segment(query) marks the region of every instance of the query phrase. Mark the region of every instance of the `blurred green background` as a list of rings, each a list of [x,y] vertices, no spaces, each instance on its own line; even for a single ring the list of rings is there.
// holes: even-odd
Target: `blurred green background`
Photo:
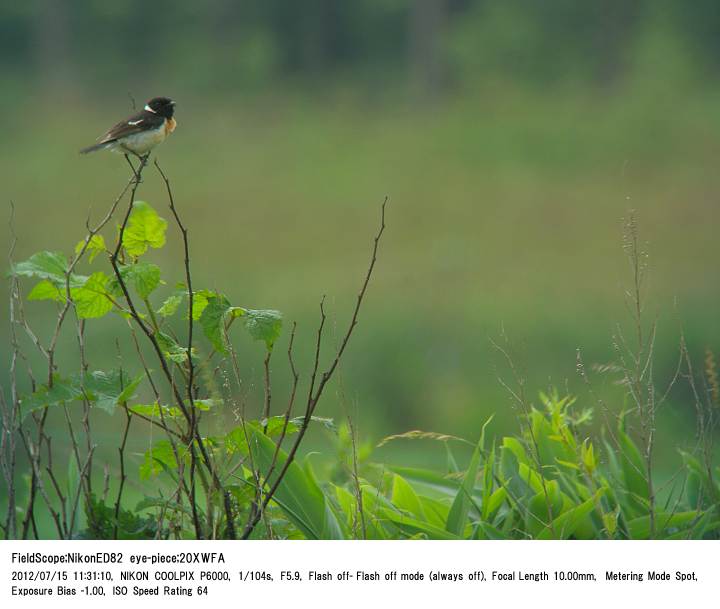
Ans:
[[[506,331],[532,394],[553,385],[588,398],[575,369],[577,348],[588,365],[612,360],[615,323],[629,321],[623,293],[631,278],[622,249],[622,218],[635,208],[650,257],[646,313],[658,323],[656,376],[671,377],[681,329],[699,368],[706,347],[720,349],[718,261],[720,123],[720,4],[713,0],[551,0],[308,0],[106,1],[30,0],[0,4],[0,179],[5,220],[14,201],[18,261],[41,249],[68,250],[82,237],[88,209],[98,219],[129,176],[122,157],[105,153],[81,158],[76,152],[133,109],[131,101],[167,94],[177,101],[178,130],[156,153],[173,182],[179,208],[189,226],[196,286],[225,291],[234,304],[283,310],[287,321],[298,320],[298,355],[306,380],[321,295],[326,294],[333,327],[344,328],[364,273],[383,198],[389,194],[388,230],[360,323],[341,370],[343,400],[334,384],[318,414],[339,417],[348,409],[365,439],[418,428],[477,438],[480,423],[496,411],[496,432],[516,430],[515,412],[497,378],[510,376],[490,342]],[[675,445],[692,442],[694,425],[690,396],[680,388],[660,414],[664,439],[655,451],[662,459],[677,460]],[[122,320],[88,325],[92,367],[112,365]],[[257,404],[262,368],[262,348],[238,336],[251,403]],[[167,248],[153,258],[166,270],[168,289],[182,276],[180,238],[172,230]],[[166,205],[161,180],[148,170],[140,195],[160,209]],[[610,377],[594,377],[597,392],[622,408],[623,392]],[[55,319],[51,304],[28,307],[44,337]],[[285,398],[284,341],[275,360],[278,402]],[[60,363],[74,372],[76,345],[70,332],[64,339]],[[98,423],[106,431],[115,451],[116,428]],[[2,345],[8,345],[8,323],[2,323]]]

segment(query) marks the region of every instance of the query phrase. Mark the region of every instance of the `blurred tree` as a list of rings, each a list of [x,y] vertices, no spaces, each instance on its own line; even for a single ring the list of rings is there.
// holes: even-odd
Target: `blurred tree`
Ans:
[[[70,3],[66,0],[41,0],[33,16],[32,23],[32,46],[38,71],[39,80],[44,93],[52,98],[69,93],[73,88],[73,73],[70,68],[72,64],[70,52],[70,26],[71,14]]]
[[[292,83],[314,88],[319,77],[331,80],[339,77],[361,87],[379,75],[399,83],[411,82],[415,91],[434,96],[453,78],[461,83],[499,75],[523,83],[542,83],[565,80],[582,80],[607,85],[617,83],[630,66],[637,41],[658,21],[663,21],[662,37],[675,36],[688,42],[696,61],[717,70],[720,65],[720,3],[716,0],[601,0],[344,0],[308,0],[299,3],[282,0],[204,0],[154,0],[150,11],[145,0],[29,0],[0,3],[0,79],[39,83],[45,91],[67,90],[79,85],[96,90],[130,86],[141,88],[145,82],[155,82],[160,68],[165,77],[181,80],[185,88],[204,90],[209,86],[246,91],[253,83],[264,88],[293,76]],[[657,45],[657,54],[668,53],[672,45]],[[663,57],[653,63],[661,69]]]
[[[444,60],[441,50],[441,38],[447,17],[447,0],[417,0],[412,3],[409,13],[409,46],[411,73],[416,89],[428,97],[435,97],[443,84],[444,78]]]

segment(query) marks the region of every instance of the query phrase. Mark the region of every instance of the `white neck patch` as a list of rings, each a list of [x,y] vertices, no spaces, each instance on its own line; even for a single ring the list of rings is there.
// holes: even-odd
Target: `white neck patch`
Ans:
[[[144,107],[144,110],[150,112],[154,114],[157,114],[150,106],[146,104]]]

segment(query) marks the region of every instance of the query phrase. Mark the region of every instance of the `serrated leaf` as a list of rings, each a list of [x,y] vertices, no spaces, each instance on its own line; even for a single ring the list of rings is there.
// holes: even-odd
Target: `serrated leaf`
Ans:
[[[206,290],[198,291],[193,293],[193,297],[192,316],[195,321],[199,320],[209,302],[209,298],[216,295]]]
[[[231,308],[228,300],[222,295],[213,295],[207,299],[207,304],[204,308],[199,320],[204,333],[218,352],[222,353],[226,352],[225,336],[224,327],[225,315]]]
[[[75,248],[75,253],[79,254],[87,242],[88,244],[85,251],[88,253],[90,262],[92,262],[99,253],[106,251],[106,247],[104,239],[100,234],[94,234],[88,242],[87,238],[79,241]]]
[[[123,246],[129,255],[135,257],[143,255],[149,247],[157,249],[164,246],[166,238],[167,221],[160,217],[154,209],[147,203],[143,201],[135,201],[123,235]]]
[[[52,388],[45,385],[30,395],[22,397],[20,401],[24,416],[29,412],[42,408],[76,400],[81,398],[83,394],[78,381],[77,377],[65,378],[64,379],[54,374],[53,379]]]
[[[161,270],[157,265],[145,262],[137,262],[137,263],[120,267],[119,270],[121,276],[126,284],[130,283],[141,298],[145,299],[157,288],[161,281]],[[114,278],[113,283],[114,288],[118,279]]]
[[[285,416],[274,416],[267,419],[263,419],[260,423],[268,436],[272,437],[281,435],[285,427],[286,436],[295,433],[300,429],[299,425],[291,420],[288,420],[287,427],[285,425]]]
[[[162,350],[165,357],[176,363],[181,364],[187,362],[187,348],[180,345],[170,336],[165,333],[161,332],[157,334],[158,342]],[[191,356],[195,359],[196,358],[194,347]]]
[[[142,415],[148,417],[157,417],[176,418],[182,417],[182,411],[178,408],[161,405],[157,403],[151,404],[140,404],[134,405],[128,408],[130,412]]]
[[[36,284],[27,296],[28,301],[51,300],[58,302],[64,302],[66,299],[65,293],[56,285],[50,281],[45,279]]]
[[[183,294],[173,294],[164,301],[162,305],[157,311],[158,315],[165,317],[169,317],[175,314],[183,299]]]
[[[168,440],[162,440],[153,445],[144,455],[144,461],[140,467],[139,473],[142,480],[146,480],[153,476],[157,475],[166,469],[173,470],[179,466],[172,445]],[[176,444],[179,458],[184,459],[188,452],[187,447],[182,444]]]
[[[102,317],[112,310],[113,304],[108,295],[108,282],[109,278],[102,272],[97,272],[90,276],[81,287],[73,288],[71,292],[78,316],[83,319]]]
[[[272,349],[275,342],[280,335],[282,327],[282,315],[279,311],[273,310],[262,310],[244,309],[243,317],[245,326],[253,339],[264,341],[268,350]]]
[[[15,264],[11,269],[11,275],[37,278],[50,280],[56,283],[64,283],[65,279],[65,275],[68,269],[68,262],[64,254],[57,252],[43,251],[32,255],[28,260]]]
[[[96,371],[89,373],[85,376],[84,386],[88,399],[96,405],[112,415],[116,406],[125,402],[132,398],[143,377],[142,373],[133,379],[125,371],[112,370],[108,372],[102,371]]]

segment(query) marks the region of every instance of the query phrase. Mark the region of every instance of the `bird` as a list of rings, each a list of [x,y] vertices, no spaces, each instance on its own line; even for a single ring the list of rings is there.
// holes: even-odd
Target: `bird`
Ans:
[[[173,117],[176,102],[167,97],[154,97],[147,102],[141,111],[116,124],[98,139],[98,143],[80,150],[81,155],[105,149],[124,154],[127,161],[131,164],[128,155],[131,154],[139,158],[144,162],[153,148],[164,141],[170,133],[174,131],[177,125],[176,121]]]

